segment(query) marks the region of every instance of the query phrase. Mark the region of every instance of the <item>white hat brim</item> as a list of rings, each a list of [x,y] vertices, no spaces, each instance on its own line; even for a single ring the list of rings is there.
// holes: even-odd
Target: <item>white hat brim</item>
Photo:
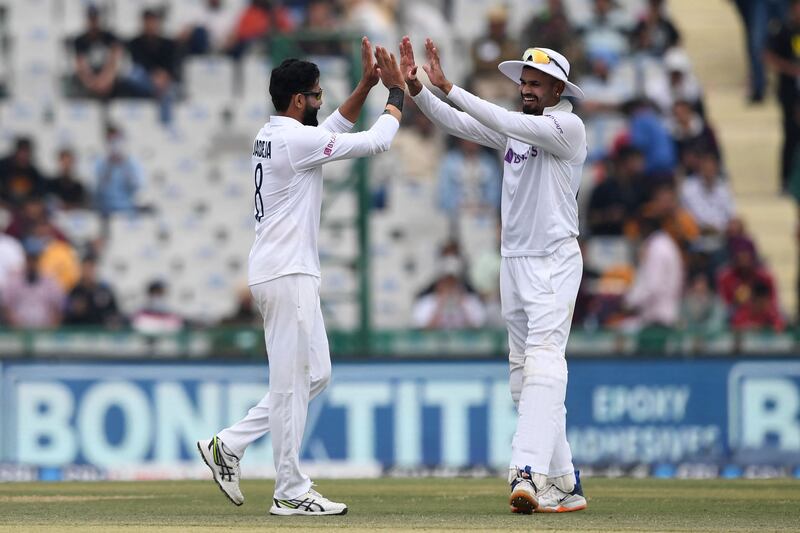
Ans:
[[[564,74],[558,67],[553,64],[541,64],[517,60],[503,61],[498,65],[498,69],[506,76],[516,83],[520,81],[522,72],[524,67],[530,67],[541,71],[565,83],[566,87],[563,95],[580,99],[584,99],[586,94],[576,85],[568,80]]]

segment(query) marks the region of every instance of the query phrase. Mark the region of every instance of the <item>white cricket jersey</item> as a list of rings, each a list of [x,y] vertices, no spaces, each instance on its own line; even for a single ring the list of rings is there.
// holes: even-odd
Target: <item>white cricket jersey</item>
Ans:
[[[318,243],[322,198],[322,164],[333,161],[368,156],[388,150],[400,123],[389,114],[381,115],[369,130],[356,133],[346,133],[354,126],[337,111],[318,127],[305,126],[290,117],[274,116],[259,131],[253,143],[251,177],[254,181],[255,223],[256,236],[249,255],[249,284],[253,285],[290,274],[305,274],[320,277]]]
[[[572,112],[572,105],[566,100],[562,100],[555,106],[546,108],[541,116],[512,112],[481,99],[454,85],[447,98],[462,109],[469,109],[469,114],[454,109],[437,98],[426,87],[413,98],[422,111],[445,132],[504,152],[504,170],[501,203],[501,255],[505,257],[543,256],[552,254],[563,241],[579,236],[577,195],[581,180],[582,167],[587,155],[586,133],[582,120]]]

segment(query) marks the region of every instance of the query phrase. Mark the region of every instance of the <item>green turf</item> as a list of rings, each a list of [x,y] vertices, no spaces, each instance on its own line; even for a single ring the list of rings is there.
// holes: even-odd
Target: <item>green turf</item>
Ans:
[[[557,530],[566,531],[800,531],[800,480],[670,480],[584,479],[584,485],[590,505],[586,511],[556,515],[537,514],[532,516],[514,515],[508,511],[507,488],[501,479],[382,479],[378,480],[322,480],[317,488],[327,496],[350,504],[349,515],[338,517],[271,517],[267,513],[272,481],[247,481],[242,484],[247,501],[239,508],[229,503],[212,482],[165,482],[19,483],[0,484],[0,531],[158,531],[213,530],[262,531],[292,529],[323,531],[338,529],[357,531],[390,530],[471,530],[482,531]]]

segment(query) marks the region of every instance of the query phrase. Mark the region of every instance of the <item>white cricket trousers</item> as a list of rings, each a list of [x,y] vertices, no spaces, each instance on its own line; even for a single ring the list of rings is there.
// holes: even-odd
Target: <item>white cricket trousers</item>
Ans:
[[[577,239],[568,239],[550,256],[502,257],[500,277],[501,303],[509,334],[510,388],[518,413],[517,427],[512,442],[511,466],[519,468],[530,467],[532,472],[554,477],[573,473],[572,455],[566,436],[566,407],[567,368],[565,353],[575,303],[582,275],[582,257]]]
[[[232,452],[241,458],[249,445],[270,430],[276,474],[274,497],[280,499],[293,499],[307,492],[311,486],[311,481],[300,469],[300,451],[305,428],[309,401],[319,394],[330,381],[331,367],[329,348],[320,306],[319,294],[320,278],[296,273],[251,286],[251,291],[264,320],[265,339],[269,363],[269,391],[243,419],[219,433],[219,437]]]

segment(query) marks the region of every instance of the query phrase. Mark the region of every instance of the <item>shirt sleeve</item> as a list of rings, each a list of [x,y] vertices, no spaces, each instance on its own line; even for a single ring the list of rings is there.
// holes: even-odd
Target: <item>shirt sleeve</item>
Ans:
[[[440,100],[424,86],[422,91],[412,98],[424,114],[441,129],[448,134],[474,142],[494,149],[501,150],[505,148],[507,141],[507,136],[497,132],[482,124],[468,114],[455,109]]]
[[[336,109],[332,114],[325,119],[319,127],[333,133],[344,133],[348,132],[353,128],[354,124],[348,120]]]
[[[578,155],[580,150],[585,144],[585,131],[579,118],[572,113],[556,112],[539,116],[512,112],[482,99],[454,85],[447,97],[480,123],[492,130],[525,143],[538,146],[546,151],[564,159],[571,159]]]
[[[295,170],[306,170],[333,161],[363,157],[387,151],[393,139],[399,128],[399,121],[389,114],[382,114],[369,130],[355,133],[340,133],[327,131],[321,128],[308,127],[295,130],[299,133],[294,136],[289,143],[289,151],[290,159]]]

